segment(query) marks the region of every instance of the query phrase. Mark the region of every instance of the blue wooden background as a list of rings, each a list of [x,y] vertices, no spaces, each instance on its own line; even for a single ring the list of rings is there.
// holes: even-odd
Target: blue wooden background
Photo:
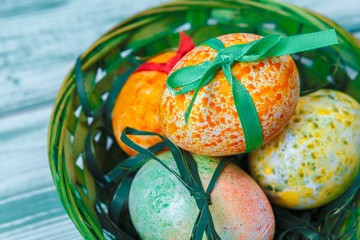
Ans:
[[[46,149],[48,125],[54,101],[61,84],[66,74],[74,63],[75,58],[88,48],[98,37],[122,20],[142,10],[168,1],[166,0],[128,0],[1,0],[0,5],[0,239],[10,240],[15,239],[82,239],[66,214],[59,200],[49,169]],[[285,0],[293,3],[312,9],[334,20],[360,38],[360,0],[304,0],[300,1],[292,0]]]

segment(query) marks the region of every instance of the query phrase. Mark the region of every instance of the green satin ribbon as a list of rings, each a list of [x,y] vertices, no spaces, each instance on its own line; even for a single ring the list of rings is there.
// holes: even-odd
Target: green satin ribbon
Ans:
[[[254,150],[260,147],[263,141],[260,121],[255,106],[249,93],[239,80],[231,73],[231,65],[235,62],[250,62],[269,57],[274,57],[292,54],[338,44],[335,29],[329,30],[287,37],[283,37],[279,34],[269,35],[250,43],[233,45],[227,48],[223,44],[219,39],[213,38],[200,45],[206,45],[214,49],[218,52],[217,56],[211,61],[206,61],[200,64],[186,67],[177,70],[170,75],[167,80],[167,86],[171,93],[177,95],[186,93],[190,91],[195,90],[194,94],[185,114],[185,124],[187,125],[191,110],[198,94],[199,90],[204,86],[211,82],[217,69],[222,68],[225,76],[231,87],[235,105],[244,133],[246,145],[245,153]],[[180,91],[175,89],[181,87]]]
[[[215,229],[209,206],[211,202],[210,194],[213,189],[222,170],[233,158],[222,158],[218,164],[213,174],[206,190],[203,188],[198,169],[197,164],[191,154],[188,152],[179,148],[168,139],[161,135],[156,133],[137,130],[129,127],[127,127],[122,131],[121,139],[126,145],[140,153],[137,155],[142,155],[155,160],[158,162],[169,171],[178,179],[194,198],[199,209],[198,215],[195,221],[190,240],[202,240],[205,233],[208,239],[217,240],[221,240]],[[171,152],[174,158],[179,174],[168,166],[152,152],[134,143],[127,135],[139,135],[156,136],[160,137]]]

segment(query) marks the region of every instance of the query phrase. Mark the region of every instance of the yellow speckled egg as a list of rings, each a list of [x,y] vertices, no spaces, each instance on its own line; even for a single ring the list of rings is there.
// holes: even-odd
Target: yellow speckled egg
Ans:
[[[145,131],[149,131],[162,134],[161,128],[158,118],[158,101],[160,92],[166,81],[167,73],[154,70],[152,71],[142,71],[131,74],[124,85],[116,100],[113,111],[113,128],[116,139],[123,150],[130,155],[135,155],[137,152],[130,148],[122,142],[120,138],[123,130],[126,127],[130,127]],[[147,148],[161,141],[160,137],[154,136],[128,136],[136,143]],[[160,54],[150,59],[148,62],[153,63],[166,63],[177,53],[173,51]]]
[[[191,152],[212,156],[222,156],[236,154],[244,152],[246,148],[243,130],[233,99],[231,87],[226,79],[221,69],[216,72],[212,81],[200,89],[190,115],[188,125],[185,125],[184,115],[195,91],[180,95],[174,95],[164,86],[160,96],[159,115],[161,126],[164,134],[177,145]],[[231,66],[232,73],[243,85],[251,96],[260,120],[264,143],[268,141],[279,133],[290,119],[295,110],[299,95],[299,80],[297,68],[289,55],[258,60],[253,62],[236,62]],[[200,64],[204,62],[213,60],[217,55],[217,51],[205,45],[200,45],[185,55],[173,68],[172,72],[185,67]],[[233,45],[249,43],[262,37],[253,34],[237,33],[217,37],[222,41],[226,48]]]
[[[357,175],[360,164],[360,104],[346,94],[333,90],[320,90],[309,95],[300,98],[296,111],[290,122],[279,135],[270,142],[250,154],[249,166],[251,174],[269,196],[270,201],[280,206],[295,209],[307,209],[321,206],[333,200],[342,194],[349,186]]]

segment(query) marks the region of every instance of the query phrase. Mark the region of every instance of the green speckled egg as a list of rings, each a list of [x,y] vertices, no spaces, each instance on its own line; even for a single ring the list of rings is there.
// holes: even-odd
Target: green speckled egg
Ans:
[[[129,207],[131,219],[137,231],[142,239],[149,239],[158,240],[163,239],[176,240],[181,239],[188,240],[190,238],[194,223],[199,212],[196,202],[187,189],[172,174],[156,161],[151,160],[142,167],[136,175],[132,184],[129,197]],[[223,240],[244,239],[272,239],[274,234],[274,216],[270,204],[262,190],[251,177],[235,164],[230,163],[223,170],[211,194],[212,205],[210,207],[216,231]],[[198,165],[200,176],[205,190],[208,185],[219,160],[218,158],[197,155],[193,155]],[[158,156],[172,169],[177,171],[175,161],[169,151]]]
[[[321,206],[333,200],[342,194],[350,185],[358,172],[360,164],[360,104],[346,94],[333,90],[320,90],[309,95],[300,98],[296,111],[292,119],[282,132],[273,140],[250,154],[249,166],[251,174],[260,185],[269,197],[270,201],[283,207],[295,209],[307,209]]]

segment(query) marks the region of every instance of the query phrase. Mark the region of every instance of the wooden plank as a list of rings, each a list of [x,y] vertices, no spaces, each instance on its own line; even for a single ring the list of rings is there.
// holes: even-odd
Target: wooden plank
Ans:
[[[0,171],[0,199],[17,194],[23,193],[38,189],[38,187],[45,187],[52,183],[52,178],[43,178],[43,176],[49,173],[49,169],[47,155],[47,139],[47,127],[49,122],[51,111],[51,104],[45,108],[35,109],[20,114],[10,115],[0,119],[0,152],[1,156],[0,161],[1,166]],[[28,179],[32,179],[31,183]]]
[[[54,239],[65,239],[64,236],[69,236],[69,239],[81,239],[80,235],[64,210],[60,202],[54,186],[53,186],[42,189],[38,189],[37,191],[30,192],[24,196],[24,194],[0,201],[0,210],[2,213],[0,220],[0,239],[28,239],[49,239],[50,235]]]
[[[75,58],[88,48],[98,37],[120,21],[139,11],[168,1],[164,0],[148,1],[143,0],[123,1],[101,0],[87,0],[85,5],[83,0],[29,0],[25,1],[17,0],[8,0],[0,6],[0,82],[1,86],[0,91],[0,115],[10,112],[34,106],[53,102],[60,86],[66,74],[74,63]],[[360,0],[343,0],[340,5],[338,0],[315,1],[311,0],[298,1],[285,0],[314,10],[327,16],[349,29],[360,29]]]
[[[0,91],[1,100],[0,105],[0,114],[44,103],[53,102],[60,86],[76,57],[86,50],[97,38],[119,22],[141,10],[166,2],[165,0],[147,1],[137,1],[89,0],[85,2],[81,0],[64,1],[58,0],[41,0],[15,1],[9,0],[0,5],[0,82],[1,86]]]
[[[123,1],[101,0],[87,0],[85,5],[81,0],[4,0],[0,7],[0,118],[0,238],[9,240],[16,239],[82,239],[65,212],[61,204],[50,174],[46,150],[47,131],[52,105],[46,103],[52,103],[63,79],[78,55],[89,47],[99,36],[116,23],[142,9],[165,2],[166,0],[147,1],[143,0]],[[297,1],[291,0],[285,1],[297,3],[321,13],[331,18],[351,30],[359,30],[359,18],[360,0],[343,0],[339,5],[337,0],[316,1],[310,0]],[[355,34],[360,39],[360,30]]]
[[[47,132],[52,106],[49,105],[38,109],[34,108],[28,111],[0,118],[0,227],[0,239],[70,239],[81,239],[80,235],[68,217],[60,201],[50,173],[48,162],[46,149],[47,139]]]

